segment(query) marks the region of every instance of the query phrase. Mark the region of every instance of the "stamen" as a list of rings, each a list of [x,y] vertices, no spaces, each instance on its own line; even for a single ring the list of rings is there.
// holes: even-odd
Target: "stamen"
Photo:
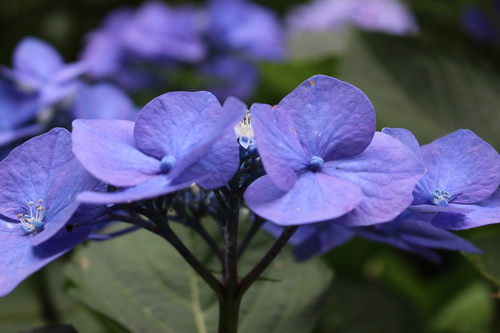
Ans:
[[[43,219],[45,214],[44,213],[44,207],[40,204],[44,201],[39,198],[38,203],[35,207],[36,213],[33,212],[33,208],[34,202],[30,200],[28,203],[30,207],[30,213],[24,215],[20,213],[16,215],[21,223],[21,228],[26,234],[37,233],[43,231],[44,227]]]
[[[430,194],[429,198],[432,203],[438,206],[446,206],[451,198],[451,195],[446,191],[438,189],[435,190],[435,191]]]
[[[247,110],[244,119],[238,124],[234,128],[235,133],[238,139],[239,144],[244,148],[248,149],[251,144],[255,141],[254,136],[254,131],[251,122],[251,114],[249,110]]]

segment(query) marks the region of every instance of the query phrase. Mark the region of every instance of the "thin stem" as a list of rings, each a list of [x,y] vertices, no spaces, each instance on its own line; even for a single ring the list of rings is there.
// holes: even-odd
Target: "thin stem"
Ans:
[[[293,235],[298,228],[298,226],[289,226],[284,228],[283,232],[263,258],[259,262],[239,283],[239,292],[242,296],[248,289],[259,277],[269,265],[275,258]]]
[[[260,229],[263,224],[264,224],[265,220],[260,217],[257,216],[256,219],[252,224],[250,229],[241,243],[238,249],[238,259],[240,258],[243,253],[250,243],[253,238],[257,233]]]
[[[44,320],[49,323],[55,324],[60,322],[60,314],[57,308],[54,297],[51,293],[50,286],[47,279],[47,269],[43,268],[34,274],[35,287],[36,293],[40,306],[41,310],[41,314]]]
[[[219,246],[219,245],[204,227],[199,219],[192,219],[188,224],[191,228],[197,232],[205,241],[207,243],[214,253],[218,258],[221,263],[223,262],[223,254],[222,250]]]
[[[224,287],[216,277],[203,265],[183,243],[171,228],[167,220],[160,215],[152,202],[150,201],[147,203],[151,216],[147,216],[158,226],[158,234],[168,241],[188,263],[217,294],[220,299]]]

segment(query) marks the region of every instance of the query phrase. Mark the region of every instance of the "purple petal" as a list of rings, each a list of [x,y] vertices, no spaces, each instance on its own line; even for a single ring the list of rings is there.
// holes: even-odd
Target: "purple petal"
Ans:
[[[324,75],[316,75],[305,81],[278,104],[292,115],[293,120],[297,126],[296,130],[304,150],[309,151],[312,156],[319,156],[326,162],[334,159],[353,156],[359,154],[368,146],[372,139],[375,131],[375,113],[372,105],[366,96],[357,88],[349,84]]]
[[[63,65],[63,61],[60,55],[52,46],[41,40],[33,37],[26,37],[19,43],[14,52],[13,59],[13,65],[16,70],[28,74],[37,78],[40,80],[50,80],[52,75]]]
[[[93,175],[97,178],[105,182],[121,187],[133,186],[144,182],[155,177],[160,171],[160,160],[154,158],[146,155],[137,148],[133,135],[134,123],[130,121],[122,120],[86,120],[80,119],[73,122],[73,150],[75,155],[85,168]]]
[[[427,145],[422,146],[422,152],[427,172],[417,186],[424,193],[430,194],[438,189],[449,192],[452,198],[449,202],[458,203],[474,203],[489,198],[500,184],[500,157],[493,147],[469,130],[459,130],[438,139]]]
[[[137,119],[134,134],[139,149],[149,155],[161,160],[164,156],[172,155],[178,160],[187,154],[191,149],[199,144],[211,131],[222,110],[221,105],[210,92],[170,92],[155,98],[143,108]]]
[[[297,127],[287,110],[280,106],[272,107],[266,104],[253,104],[251,108],[252,124],[255,134],[257,146],[258,150],[267,173],[276,186],[285,191],[290,189],[295,183],[299,171],[304,170],[309,164],[311,156],[307,156],[300,143],[297,131]]]
[[[383,128],[382,133],[389,135],[396,138],[407,146],[414,155],[419,161],[423,162],[423,159],[419,142],[413,134],[413,133],[408,130],[400,128]]]
[[[250,185],[244,194],[245,201],[251,210],[262,217],[282,226],[303,224],[323,221],[335,218],[350,212],[358,206],[362,199],[362,193],[359,187],[353,183],[318,172],[314,173],[309,171],[300,175],[292,188],[288,191],[283,191],[276,187],[268,175],[258,179]]]
[[[74,118],[97,119],[114,119],[135,120],[138,112],[128,95],[120,89],[112,84],[102,82],[92,86],[84,85],[79,92],[72,108]]]
[[[335,220],[335,223],[347,226],[357,226],[368,225],[392,220],[409,206],[413,199],[412,192],[417,182],[425,172],[425,168],[414,156],[407,146],[398,140],[388,135],[376,132],[372,142],[365,151],[356,156],[325,163],[323,171],[333,176],[347,180],[359,186],[362,191],[362,202],[355,210]]]
[[[468,241],[446,230],[440,229],[427,222],[421,221],[413,217],[412,219],[408,219],[401,222],[398,227],[398,231],[401,233],[401,238],[410,243],[425,247],[469,252],[473,252],[477,253],[481,251]]]
[[[67,252],[86,238],[90,232],[90,228],[76,228],[69,234],[64,228],[48,241],[40,245],[35,247],[31,245],[29,236],[24,235],[18,226],[9,231],[6,225],[15,225],[12,223],[0,221],[0,251],[3,255],[0,258],[0,298],[11,292],[16,286],[29,276],[53,260]]]
[[[159,175],[139,185],[125,189],[125,190],[117,192],[110,192],[106,193],[98,192],[82,192],[77,196],[77,200],[81,202],[99,204],[128,203],[140,200],[153,198],[180,190],[189,186],[193,183],[193,179],[188,181],[189,182],[173,184],[171,178],[167,175]]]
[[[497,190],[491,197],[483,201],[469,205],[455,205],[468,210],[465,212],[447,212],[439,213],[432,221],[433,225],[439,228],[454,230],[462,230],[500,222],[500,190]]]

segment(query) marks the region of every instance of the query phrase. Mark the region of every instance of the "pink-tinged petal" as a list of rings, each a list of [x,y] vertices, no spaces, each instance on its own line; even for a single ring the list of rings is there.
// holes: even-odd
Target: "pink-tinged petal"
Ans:
[[[355,210],[335,220],[335,223],[351,227],[369,225],[392,220],[409,206],[413,199],[412,192],[419,179],[424,175],[425,171],[423,164],[418,161],[407,146],[395,138],[385,134],[377,132],[368,148],[360,154],[353,157],[341,159],[324,164],[323,171],[333,176],[347,180],[357,185],[362,191],[362,202]]]
[[[306,169],[312,156],[307,156],[300,143],[297,131],[297,127],[287,110],[279,105],[274,107],[264,104],[253,104],[251,108],[252,124],[255,134],[257,147],[266,171],[269,176],[278,188],[285,191],[291,188],[294,184],[297,178],[299,171]]]
[[[433,225],[439,228],[454,230],[460,230],[473,228],[496,223],[500,223],[500,190],[497,190],[491,197],[483,201],[474,204],[466,205],[447,205],[450,206],[458,206],[464,210],[463,212],[457,211],[443,212],[438,214],[432,221]]]
[[[426,176],[422,178],[418,185],[422,192],[430,194],[437,190],[447,191],[451,196],[451,203],[474,203],[488,198],[495,192],[500,183],[500,157],[493,147],[469,130],[458,130],[421,147],[424,160],[427,170]]]
[[[61,67],[63,66],[63,61],[60,55],[52,46],[41,40],[33,37],[26,37],[19,43],[14,52],[13,59],[13,65],[16,70],[33,76],[41,80],[49,80],[54,73]]]
[[[320,172],[305,172],[299,176],[293,187],[288,191],[283,191],[275,186],[269,176],[265,176],[258,179],[249,186],[244,195],[246,203],[253,212],[279,225],[285,226],[319,222],[339,217],[353,210],[360,204],[363,197],[360,188],[352,182],[330,176]]]
[[[93,175],[97,178],[103,181],[116,186],[123,187],[133,186],[144,182],[155,177],[160,171],[160,161],[141,152],[137,147],[133,136],[134,122],[123,120],[90,120],[78,119],[73,122],[73,151],[75,155],[85,168]]]
[[[311,156],[319,156],[326,162],[334,159],[353,156],[362,152],[370,143],[375,131],[375,114],[372,104],[361,90],[345,82],[323,75],[316,75],[305,81],[279,103],[288,112],[292,115],[300,141],[305,150],[310,152]]]

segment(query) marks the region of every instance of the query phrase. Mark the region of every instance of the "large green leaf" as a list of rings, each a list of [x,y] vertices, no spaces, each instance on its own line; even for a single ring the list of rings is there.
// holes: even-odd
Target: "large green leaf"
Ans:
[[[203,333],[216,331],[218,320],[218,303],[215,295],[167,242],[144,230],[103,243],[92,244],[79,252],[68,272],[74,285],[70,290],[71,294],[94,311],[106,316],[131,332],[194,332]],[[294,263],[287,247],[265,272],[264,276],[277,282],[267,280],[257,281],[246,294],[241,307],[239,333],[264,332],[302,333],[311,331],[319,315],[317,306],[331,279],[331,271],[318,262],[299,264]],[[221,270],[215,258],[197,235],[193,231],[180,226],[174,226],[179,235],[205,265],[215,271]],[[272,238],[261,232],[246,251],[240,269],[240,275],[244,274],[272,243]]]
[[[490,232],[478,231],[472,238],[472,242],[483,251],[481,254],[464,254],[478,269],[482,274],[498,286],[500,287],[500,233],[498,233],[499,229],[495,228],[497,233],[489,231],[493,229],[494,225],[489,227],[481,229],[486,229]]]
[[[360,87],[372,101],[376,109],[379,121],[382,126],[406,128],[414,132],[421,141],[425,143],[459,128],[469,128],[493,145],[500,146],[500,133],[497,129],[500,122],[500,114],[497,109],[500,104],[500,77],[488,64],[487,60],[469,50],[460,50],[442,47],[421,39],[410,39],[371,34],[359,34],[352,40],[350,49],[344,60],[341,78]]]

